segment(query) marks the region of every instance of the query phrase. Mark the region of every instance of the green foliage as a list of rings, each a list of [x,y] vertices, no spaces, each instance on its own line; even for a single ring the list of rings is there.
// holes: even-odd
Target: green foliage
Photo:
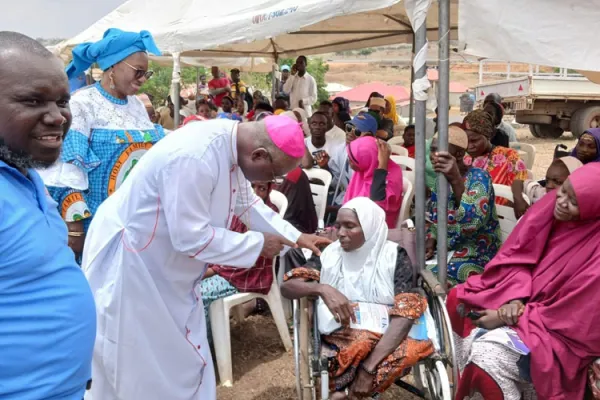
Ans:
[[[372,54],[375,50],[371,48],[364,48],[358,51],[359,56],[360,55],[363,56],[368,56]]]
[[[309,57],[308,62],[307,71],[315,80],[317,84],[318,95],[317,104],[324,100],[328,100],[329,94],[325,89],[326,84],[325,81],[325,76],[329,69],[329,65],[324,62],[323,58],[319,57]],[[285,59],[281,59],[279,62],[279,66],[286,65],[291,66],[295,63],[295,59],[289,58]]]
[[[146,93],[153,96],[153,102],[155,107],[163,105],[170,91],[173,71],[173,67],[163,67],[151,61],[149,68],[154,71],[152,78],[145,83],[141,88],[140,93]],[[190,67],[183,67],[181,70],[181,87],[191,84],[195,86],[197,73],[196,68]],[[200,75],[205,74],[207,72],[204,67],[200,67]]]

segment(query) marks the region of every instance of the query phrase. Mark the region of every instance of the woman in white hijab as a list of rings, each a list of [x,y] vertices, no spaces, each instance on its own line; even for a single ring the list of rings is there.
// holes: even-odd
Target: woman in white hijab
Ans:
[[[383,392],[402,375],[404,371],[430,355],[435,350],[423,329],[417,328],[424,325],[423,315],[427,307],[426,299],[415,290],[412,265],[405,250],[387,239],[388,230],[383,209],[366,197],[357,197],[348,202],[339,210],[336,222],[338,240],[330,245],[323,251],[320,259],[322,266],[320,271],[307,268],[296,268],[287,273],[281,288],[282,296],[292,299],[318,295],[317,313],[324,346],[329,358],[331,400],[371,396]],[[388,312],[388,322],[379,327],[361,324],[362,318],[355,318],[368,307],[382,308]]]

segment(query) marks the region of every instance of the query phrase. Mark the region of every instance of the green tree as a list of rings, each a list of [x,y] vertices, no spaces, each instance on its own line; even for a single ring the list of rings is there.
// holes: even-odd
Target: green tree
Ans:
[[[310,57],[308,60],[307,70],[310,75],[314,78],[317,84],[318,98],[316,104],[324,100],[329,100],[329,93],[325,89],[326,85],[325,80],[325,76],[329,69],[329,65],[320,57]],[[285,59],[281,59],[279,62],[279,66],[286,65],[291,66],[295,63],[295,59],[289,58]]]
[[[358,54],[362,56],[367,56],[371,55],[374,51],[374,49],[370,48],[364,48],[360,50],[359,50]]]
[[[149,68],[154,71],[153,77],[143,85],[140,92],[153,96],[153,102],[155,107],[163,105],[170,91],[171,87],[173,68],[161,66],[151,60]],[[195,85],[197,77],[197,72],[196,68],[190,67],[183,67],[181,70],[181,87],[191,84]],[[199,67],[199,74],[205,74],[207,70],[203,67]]]

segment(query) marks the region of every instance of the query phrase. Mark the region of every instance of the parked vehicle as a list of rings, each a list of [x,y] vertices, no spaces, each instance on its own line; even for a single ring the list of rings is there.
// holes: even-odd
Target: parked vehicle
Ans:
[[[541,138],[559,138],[565,131],[569,131],[578,139],[586,129],[600,127],[600,85],[596,84],[581,76],[569,77],[541,76],[531,75],[529,76],[476,85],[476,100],[479,105],[489,93],[497,93],[502,96],[507,114],[513,114],[517,123],[530,125],[530,130],[533,136]]]

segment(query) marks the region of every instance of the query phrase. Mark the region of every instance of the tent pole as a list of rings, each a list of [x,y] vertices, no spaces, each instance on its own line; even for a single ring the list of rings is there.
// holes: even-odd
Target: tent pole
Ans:
[[[412,82],[414,81],[415,77],[415,71],[412,62],[411,63],[411,75],[410,79],[411,83],[410,91],[409,110],[409,125],[412,125],[414,122],[414,94],[412,86]],[[415,35],[413,31],[412,38],[412,56],[414,59],[415,51]]]
[[[171,92],[171,99],[173,103],[174,107],[174,129],[178,128],[180,124],[180,79],[180,53],[177,52],[172,54],[173,60],[172,87]]]
[[[425,174],[426,162],[425,158],[426,136],[426,105],[427,97],[426,93],[415,93],[415,139],[416,149],[415,172],[415,202],[416,224],[416,248],[417,252],[416,256],[419,269],[423,269],[425,265],[425,231],[426,195]],[[426,55],[419,55],[421,51],[426,52],[427,46],[427,28],[424,19],[421,24],[416,27],[415,38],[415,55],[413,63],[415,70],[415,80],[412,85],[419,85],[419,79],[426,79]]]
[[[195,101],[198,102],[200,93],[199,93],[200,77],[200,67],[196,67],[196,80],[195,97]]]
[[[277,71],[278,73],[278,64],[276,60],[272,65],[272,89],[271,93],[272,101],[272,105],[274,105],[278,92],[277,88],[278,86]]]
[[[449,100],[449,68],[450,64],[449,55],[449,38],[450,0],[439,0],[439,38],[438,42],[439,50],[438,112],[437,116],[438,120],[438,151],[448,151]],[[444,289],[448,286],[446,284],[447,276],[447,234],[448,222],[447,215],[449,190],[447,178],[442,174],[438,172],[437,183],[438,230],[437,251],[438,279]]]

